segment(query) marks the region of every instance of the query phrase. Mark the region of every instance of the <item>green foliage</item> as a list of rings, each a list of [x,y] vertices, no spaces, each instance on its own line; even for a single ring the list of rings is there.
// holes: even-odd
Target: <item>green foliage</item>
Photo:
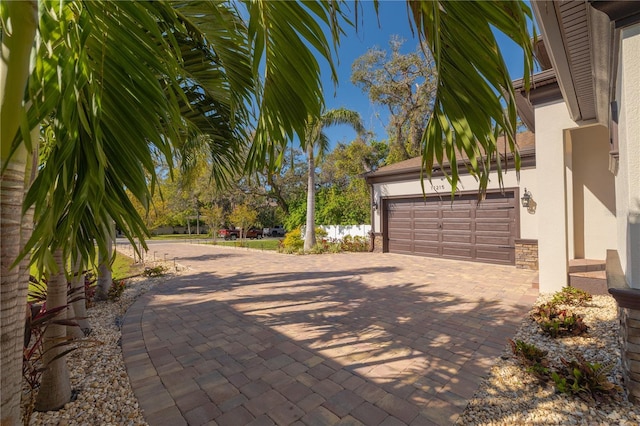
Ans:
[[[524,2],[467,2],[445,1],[440,2],[409,2],[409,7],[413,15],[419,37],[433,56],[437,72],[437,91],[433,106],[433,111],[423,135],[422,144],[422,164],[426,178],[430,179],[436,164],[450,163],[452,167],[446,176],[452,185],[452,196],[458,187],[460,171],[455,165],[463,155],[469,160],[464,162],[467,169],[478,181],[480,193],[486,191],[490,174],[497,172],[497,178],[491,178],[503,186],[503,162],[499,161],[493,166],[490,159],[496,158],[502,145],[497,139],[497,135],[506,134],[509,150],[514,153],[514,166],[517,171],[520,167],[520,159],[515,142],[517,123],[516,97],[506,63],[497,43],[496,35],[502,32],[523,49],[523,77],[525,89],[528,90],[533,69],[533,39],[529,31],[529,24],[532,14],[529,6]],[[498,96],[487,96],[491,93]]]
[[[148,277],[156,277],[163,276],[166,272],[167,270],[168,269],[161,265],[157,265],[159,266],[151,267],[146,267],[143,272],[143,276]]]
[[[555,384],[557,390],[562,393],[573,395],[577,395],[589,399],[596,399],[600,400],[614,395],[621,390],[620,387],[609,381],[608,375],[613,369],[616,363],[612,362],[604,365],[603,364],[587,362],[582,356],[578,355],[576,360],[568,361],[561,357],[562,367],[557,371],[552,372],[551,377]]]
[[[520,340],[512,341],[514,340],[509,339],[509,343],[513,354],[527,367],[527,371],[535,375],[540,378],[543,378],[550,372],[548,367],[549,363],[545,358],[548,353],[548,351],[541,350],[534,345]]]
[[[126,288],[126,284],[124,280],[113,280],[111,285],[108,291],[107,297],[109,301],[113,302],[118,301]]]
[[[249,206],[245,204],[243,204],[235,207],[231,214],[229,215],[229,219],[234,226],[243,230],[242,233],[241,238],[244,238],[246,231],[252,226],[256,225],[258,215],[257,211],[253,209]]]
[[[367,237],[357,236],[353,237],[350,235],[346,235],[342,240],[340,246],[342,251],[351,252],[365,252],[369,250],[369,241]]]
[[[351,81],[365,92],[373,103],[381,105],[390,111],[389,121],[387,131],[392,142],[389,157],[396,162],[420,155],[422,134],[429,118],[436,92],[436,70],[431,55],[425,55],[426,50],[419,46],[412,52],[404,54],[401,50],[404,41],[397,36],[392,36],[389,42],[390,52],[374,47],[355,60],[352,66]]]
[[[553,303],[547,303],[537,307],[532,315],[534,319],[545,333],[554,338],[558,337],[571,335],[574,336],[581,335],[587,332],[588,328],[581,316],[571,312],[567,309],[559,308],[557,304]]]
[[[282,240],[274,239],[262,239],[260,240],[245,240],[244,242],[234,241],[218,241],[214,244],[222,246],[241,247],[245,247],[260,250],[266,250],[275,251],[279,249]]]
[[[289,254],[298,253],[303,250],[304,245],[304,241],[301,235],[301,228],[296,228],[286,234],[284,239],[282,240],[281,247],[280,251]]]
[[[566,286],[560,291],[554,294],[551,303],[556,304],[560,304],[576,306],[584,306],[588,302],[592,300],[592,296],[587,292],[583,290],[570,286]]]

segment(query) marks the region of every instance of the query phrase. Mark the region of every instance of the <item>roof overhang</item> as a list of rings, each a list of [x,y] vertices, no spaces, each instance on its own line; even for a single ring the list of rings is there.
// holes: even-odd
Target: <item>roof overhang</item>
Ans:
[[[598,123],[608,125],[610,112],[609,106],[615,92],[615,74],[617,70],[617,28],[640,21],[640,8],[635,1],[599,1],[573,0],[571,1],[533,1],[532,8],[539,28],[545,42],[545,47],[556,75],[558,88],[564,99],[572,119],[579,124]],[[534,121],[532,107],[521,101],[519,106],[523,120],[533,130]],[[537,90],[534,84],[533,90]]]
[[[426,177],[424,168],[420,165],[398,169],[380,170],[364,176],[368,184],[375,184],[415,180]],[[521,169],[531,168],[535,167],[535,149],[530,148],[525,150],[520,151],[521,165]],[[448,164],[444,164],[442,168],[439,166],[434,166],[432,173],[432,178],[442,177],[450,173],[452,167]],[[512,154],[507,154],[506,159],[502,157],[502,168],[506,170],[514,168]],[[462,174],[466,174],[466,164],[465,160],[459,160],[456,165]],[[495,168],[496,163],[492,160],[492,169]]]

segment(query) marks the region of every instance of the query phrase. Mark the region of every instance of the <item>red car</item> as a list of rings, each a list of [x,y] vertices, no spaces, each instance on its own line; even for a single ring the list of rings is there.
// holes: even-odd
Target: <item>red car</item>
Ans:
[[[246,238],[253,239],[259,239],[263,238],[263,231],[254,227],[251,227],[247,232],[245,236]]]
[[[240,237],[240,230],[238,229],[221,229],[219,232],[219,237],[223,238],[226,240],[235,240]]]

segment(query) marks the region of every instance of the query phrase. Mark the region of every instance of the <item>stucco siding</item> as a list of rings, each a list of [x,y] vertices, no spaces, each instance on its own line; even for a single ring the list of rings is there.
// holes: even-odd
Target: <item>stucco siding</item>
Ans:
[[[615,248],[617,244],[616,230],[615,201],[615,187],[614,176],[609,170],[609,131],[606,127],[599,125],[593,125],[571,130],[572,152],[572,160],[571,164],[573,185],[572,197],[573,201],[573,212],[574,258],[597,259],[604,260],[606,256],[606,250]]]
[[[623,29],[621,34],[617,89],[616,97],[620,108],[618,131],[620,160],[618,172],[616,178],[616,204],[618,216],[618,236],[617,247],[621,263],[629,285],[634,288],[640,288],[640,24]]]
[[[539,223],[545,225],[539,227],[538,237],[539,247],[539,287],[541,293],[551,293],[559,290],[567,284],[569,248],[569,230],[572,220],[572,209],[567,206],[567,190],[572,191],[572,185],[567,185],[566,175],[571,173],[566,164],[571,157],[566,154],[571,151],[571,141],[566,129],[578,127],[571,118],[563,100],[538,105],[535,110],[535,123],[545,123],[536,127],[536,171],[539,191],[537,213]]]

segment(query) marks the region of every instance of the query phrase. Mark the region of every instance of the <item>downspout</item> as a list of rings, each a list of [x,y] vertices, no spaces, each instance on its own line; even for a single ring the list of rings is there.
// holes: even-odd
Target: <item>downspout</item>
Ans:
[[[370,245],[369,252],[374,252],[375,248],[375,221],[374,214],[375,210],[374,207],[374,203],[375,197],[373,184],[370,185],[371,190],[370,193],[371,225],[371,229],[369,233],[370,239]]]

